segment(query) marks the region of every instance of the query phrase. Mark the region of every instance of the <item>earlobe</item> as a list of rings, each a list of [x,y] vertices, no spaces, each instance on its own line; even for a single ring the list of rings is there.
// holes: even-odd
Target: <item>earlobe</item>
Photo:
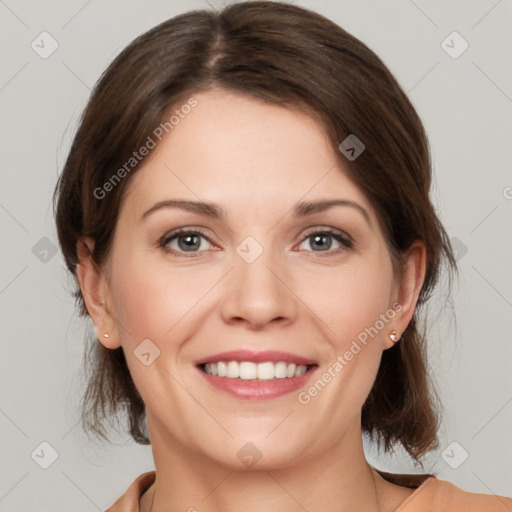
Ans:
[[[397,330],[393,330],[389,333],[389,337],[393,343],[397,343],[400,341],[401,335]]]
[[[107,348],[112,349],[118,348],[121,344],[118,336],[115,322],[107,307],[108,284],[105,275],[97,266],[92,257],[94,242],[91,238],[87,237],[77,241],[77,253],[79,261],[76,270],[77,279],[89,314],[96,327],[98,340]]]

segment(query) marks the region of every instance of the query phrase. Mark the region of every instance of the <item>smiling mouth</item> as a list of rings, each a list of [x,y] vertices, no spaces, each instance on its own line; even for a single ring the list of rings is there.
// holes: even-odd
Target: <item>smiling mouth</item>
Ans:
[[[249,381],[264,381],[282,379],[291,379],[302,376],[313,368],[317,366],[316,364],[306,365],[298,365],[281,361],[275,363],[270,361],[258,363],[247,361],[220,361],[215,363],[208,363],[200,364],[199,367],[204,373],[214,376]]]

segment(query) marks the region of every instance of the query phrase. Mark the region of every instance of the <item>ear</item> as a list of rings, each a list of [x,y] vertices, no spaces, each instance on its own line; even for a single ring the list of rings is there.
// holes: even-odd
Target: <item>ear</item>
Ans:
[[[402,275],[394,290],[394,298],[392,307],[396,314],[388,326],[389,332],[396,330],[400,336],[404,333],[413,316],[421,289],[424,282],[426,270],[426,249],[424,243],[420,241],[415,241],[404,255],[404,270]],[[386,349],[396,345],[387,335],[384,344]]]
[[[116,323],[114,318],[110,311],[110,304],[112,303],[110,295],[110,288],[104,272],[99,269],[93,260],[92,255],[94,244],[94,240],[89,237],[85,237],[77,242],[77,251],[79,262],[77,266],[77,277],[80,287],[88,312],[96,327],[97,335],[98,339],[103,346],[110,349],[114,349],[121,346]],[[108,338],[103,335],[108,333]]]

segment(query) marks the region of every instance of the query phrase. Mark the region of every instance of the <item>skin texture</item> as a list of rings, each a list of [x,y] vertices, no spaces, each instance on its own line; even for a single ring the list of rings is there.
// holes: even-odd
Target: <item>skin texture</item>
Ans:
[[[400,281],[393,273],[389,252],[370,202],[344,172],[343,165],[319,124],[304,114],[238,94],[217,90],[195,95],[199,105],[173,129],[133,177],[123,201],[108,266],[98,270],[88,255],[94,241],[85,238],[79,245],[78,279],[101,342],[108,348],[123,347],[132,376],[145,403],[157,477],[156,483],[142,498],[141,511],[153,510],[250,511],[360,511],[392,511],[413,491],[386,482],[372,470],[365,459],[361,435],[361,409],[375,378],[383,351],[394,345],[388,335],[393,328],[402,334],[411,319],[425,273],[425,247],[418,241],[405,256],[406,268]],[[211,387],[192,361],[222,351],[239,349],[288,351],[317,361],[319,376],[347,351],[360,332],[371,326],[398,301],[402,308],[307,405],[299,403],[296,391],[271,400],[239,400]],[[215,202],[226,212],[224,221],[167,207],[140,219],[157,202],[170,199]],[[369,223],[355,207],[341,206],[303,218],[293,218],[292,209],[297,202],[340,198],[355,202],[368,211]],[[167,254],[158,243],[162,237],[177,228],[202,229],[206,237],[192,254],[176,238],[167,245],[181,253]],[[349,234],[355,242],[350,249],[328,236],[329,250],[321,250],[309,234],[330,228]],[[248,264],[235,250],[248,235],[254,238],[264,250],[256,260]],[[147,338],[160,349],[160,356],[146,367],[133,352]],[[253,443],[262,455],[257,464],[248,468],[236,455],[247,442]]]

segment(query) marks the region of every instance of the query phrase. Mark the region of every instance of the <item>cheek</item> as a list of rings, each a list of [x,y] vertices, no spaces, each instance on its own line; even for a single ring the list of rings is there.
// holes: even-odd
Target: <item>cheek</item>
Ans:
[[[112,271],[112,283],[116,318],[124,329],[120,330],[122,345],[136,345],[144,339],[148,338],[161,348],[171,339],[193,322],[194,312],[200,309],[199,304],[201,298],[206,295],[218,279],[218,274],[212,269],[202,269],[200,276],[194,267],[173,268],[164,258],[148,263],[148,258],[143,255],[134,254],[115,261]]]
[[[313,286],[303,287],[299,294],[328,328],[327,332],[335,347],[337,353],[346,350],[348,345],[362,333],[361,338],[370,330],[377,324],[378,331],[386,331],[379,318],[388,311],[393,281],[392,267],[385,256],[377,258],[360,259],[353,264],[315,277]]]
[[[115,309],[119,322],[124,328],[119,331],[123,345],[137,343],[146,338],[153,339],[162,335],[164,328],[165,311],[169,322],[167,330],[172,326],[173,316],[173,308],[163,296],[161,290],[144,269],[132,265],[126,260],[118,266],[113,276]]]

